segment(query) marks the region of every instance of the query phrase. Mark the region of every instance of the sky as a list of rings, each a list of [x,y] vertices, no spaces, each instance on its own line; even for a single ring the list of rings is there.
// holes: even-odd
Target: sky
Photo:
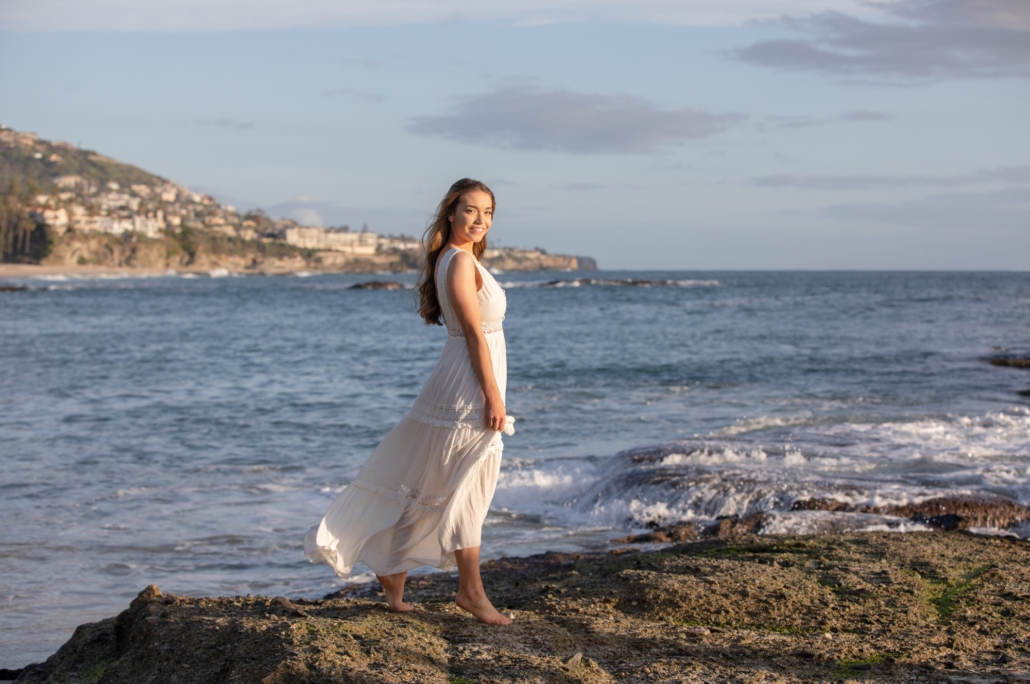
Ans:
[[[491,243],[595,257],[604,269],[1030,269],[1030,3],[1025,0],[497,0],[488,3],[463,0],[0,0],[0,123],[99,151],[230,203],[315,225],[367,227],[379,233],[419,235],[450,183],[464,176],[485,181],[498,195]]]

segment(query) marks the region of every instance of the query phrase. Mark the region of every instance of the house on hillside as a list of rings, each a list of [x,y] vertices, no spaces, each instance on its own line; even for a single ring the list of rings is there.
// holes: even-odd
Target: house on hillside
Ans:
[[[332,251],[367,256],[375,254],[378,244],[378,235],[370,232],[353,233],[340,231],[332,231],[318,226],[296,226],[287,228],[284,232],[284,241],[297,247],[319,251]]]

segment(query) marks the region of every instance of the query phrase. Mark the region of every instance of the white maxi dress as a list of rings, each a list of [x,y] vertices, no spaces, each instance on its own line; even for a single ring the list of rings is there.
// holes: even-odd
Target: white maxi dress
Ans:
[[[305,552],[310,562],[327,562],[341,578],[349,576],[358,562],[363,562],[379,576],[405,572],[423,565],[447,570],[455,567],[454,550],[481,546],[481,529],[497,484],[503,446],[500,432],[485,427],[483,416],[485,397],[474,372],[464,336],[446,293],[446,274],[454,258],[475,258],[453,247],[440,255],[435,274],[438,296],[448,336],[439,360],[407,416],[385,437],[356,476],[330,506],[322,521],[305,534]],[[494,374],[503,399],[506,388],[506,348],[501,324],[506,310],[505,293],[490,273],[476,261],[483,283],[478,295],[484,332],[490,352]],[[513,434],[509,417],[505,432]]]

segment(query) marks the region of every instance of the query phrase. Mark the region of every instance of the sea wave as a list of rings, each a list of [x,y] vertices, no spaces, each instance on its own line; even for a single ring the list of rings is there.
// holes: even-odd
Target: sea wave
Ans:
[[[607,527],[621,529],[764,514],[770,517],[762,529],[767,533],[822,531],[843,525],[850,529],[880,529],[885,526],[898,531],[922,529],[926,526],[876,512],[920,503],[939,497],[995,497],[1030,506],[1030,409],[1018,406],[1001,411],[969,416],[949,415],[898,420],[845,422],[804,416],[756,418],[708,435],[626,450],[602,462],[590,459],[505,463],[494,504],[501,510],[537,516],[540,520],[573,529]],[[839,502],[844,512],[796,510],[797,503],[812,500]],[[1016,528],[1015,534],[1030,536],[1030,526]]]

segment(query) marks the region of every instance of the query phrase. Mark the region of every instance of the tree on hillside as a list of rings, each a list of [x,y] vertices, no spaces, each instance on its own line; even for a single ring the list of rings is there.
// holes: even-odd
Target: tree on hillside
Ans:
[[[23,193],[16,181],[12,181],[6,193],[0,195],[0,261],[37,261],[47,253],[51,240],[46,226],[31,216],[28,207],[38,188],[29,188]]]

